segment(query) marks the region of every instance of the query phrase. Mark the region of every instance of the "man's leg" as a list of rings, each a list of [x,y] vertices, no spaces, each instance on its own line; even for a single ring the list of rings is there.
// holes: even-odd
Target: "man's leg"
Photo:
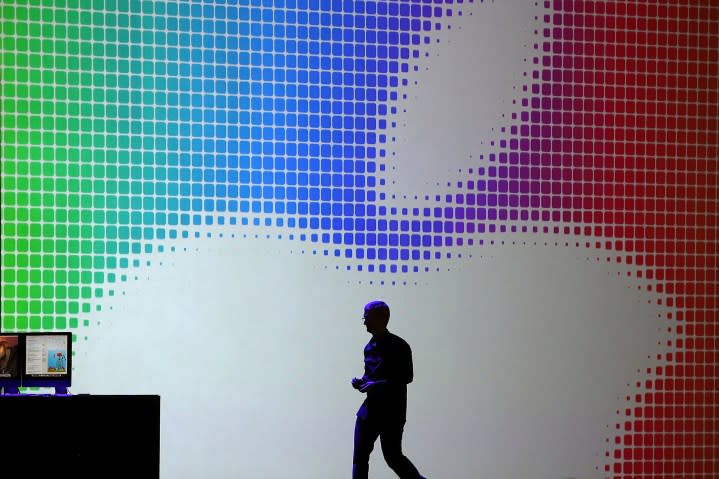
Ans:
[[[421,479],[422,477],[416,468],[408,458],[403,454],[401,445],[404,423],[400,422],[391,422],[385,424],[380,434],[381,446],[385,460],[390,468],[402,479]]]
[[[352,479],[367,479],[369,467],[369,458],[372,451],[376,440],[379,435],[379,429],[376,421],[372,421],[370,417],[357,417],[355,426],[354,439],[353,468]]]

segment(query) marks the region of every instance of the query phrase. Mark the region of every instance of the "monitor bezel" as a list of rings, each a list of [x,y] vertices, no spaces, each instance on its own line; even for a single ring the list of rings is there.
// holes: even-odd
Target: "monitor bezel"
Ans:
[[[72,381],[72,333],[65,331],[47,331],[43,332],[27,332],[23,333],[22,357],[23,365],[21,375],[21,387],[51,387],[70,388]],[[27,371],[26,357],[27,351],[27,337],[50,336],[66,336],[67,352],[67,373],[62,375],[45,376],[29,375]]]

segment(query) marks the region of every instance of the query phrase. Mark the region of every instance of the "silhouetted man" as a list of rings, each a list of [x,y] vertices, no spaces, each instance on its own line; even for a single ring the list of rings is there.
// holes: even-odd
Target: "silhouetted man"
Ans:
[[[353,378],[351,382],[353,387],[368,395],[357,413],[354,437],[353,472],[353,479],[366,479],[368,475],[370,454],[373,450],[376,439],[380,438],[383,455],[389,467],[402,479],[423,479],[413,464],[402,452],[401,444],[404,425],[406,421],[407,386],[413,379],[412,355],[410,347],[403,339],[391,333],[387,329],[390,313],[388,305],[381,301],[374,301],[364,306],[364,325],[372,337],[364,349],[364,375],[360,378]]]

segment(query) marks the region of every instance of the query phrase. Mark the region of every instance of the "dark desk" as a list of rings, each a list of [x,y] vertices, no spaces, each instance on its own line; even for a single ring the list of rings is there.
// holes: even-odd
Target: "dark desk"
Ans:
[[[119,478],[132,479],[159,478],[160,430],[160,396],[105,396],[99,395],[55,396],[24,396],[0,396],[0,477],[9,479],[15,476],[66,478]]]

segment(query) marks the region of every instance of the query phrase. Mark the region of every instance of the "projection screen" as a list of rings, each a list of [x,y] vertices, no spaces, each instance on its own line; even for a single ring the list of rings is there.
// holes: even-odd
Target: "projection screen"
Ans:
[[[416,379],[410,386],[404,450],[427,477],[518,479],[719,477],[718,295],[719,7],[709,0],[682,3],[638,1],[286,0],[211,1],[51,0],[3,2],[1,9],[2,79],[2,332],[68,330],[74,332],[73,393],[162,395],[162,478],[333,478],[350,476],[354,415],[363,398],[348,383],[362,372],[362,348],[369,338],[360,320],[364,303],[383,298],[392,311],[389,328],[412,345]],[[371,477],[392,478],[378,445],[372,457]]]

